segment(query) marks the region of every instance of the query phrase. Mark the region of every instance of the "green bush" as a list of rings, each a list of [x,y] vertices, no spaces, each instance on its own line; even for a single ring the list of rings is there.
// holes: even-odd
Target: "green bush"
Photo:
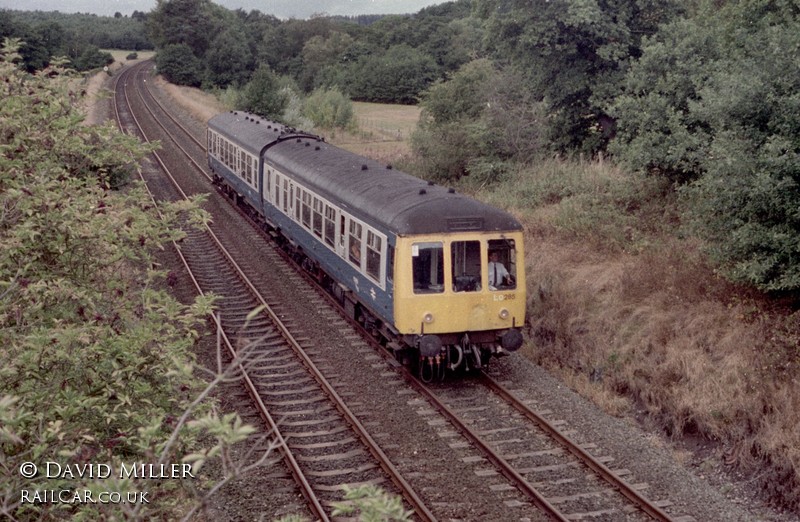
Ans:
[[[355,124],[354,112],[352,102],[337,89],[316,89],[306,100],[304,106],[304,113],[311,121],[315,126],[332,129],[333,128],[352,129]]]
[[[157,69],[160,74],[169,81],[177,85],[183,85],[196,87],[201,85],[203,78],[203,66],[201,62],[193,53],[192,49],[187,44],[170,44],[158,51],[155,58]]]

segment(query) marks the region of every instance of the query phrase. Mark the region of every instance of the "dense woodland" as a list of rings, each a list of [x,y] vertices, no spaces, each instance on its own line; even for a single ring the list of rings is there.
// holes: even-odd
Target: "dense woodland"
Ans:
[[[424,111],[413,141],[415,157],[406,168],[438,182],[471,184],[483,188],[514,186],[514,201],[532,207],[572,199],[597,212],[580,216],[589,221],[612,207],[627,236],[621,251],[651,255],[650,268],[664,257],[677,266],[683,252],[638,250],[639,226],[666,226],[675,237],[698,237],[717,273],[761,295],[764,308],[790,303],[775,316],[747,311],[741,313],[748,333],[760,324],[767,333],[746,348],[748,355],[730,379],[702,379],[726,384],[706,414],[671,397],[676,389],[698,387],[683,362],[670,367],[661,349],[676,339],[677,319],[655,343],[648,337],[628,353],[615,335],[602,342],[585,342],[587,328],[572,319],[582,304],[565,300],[561,316],[551,287],[540,285],[538,317],[554,314],[553,325],[538,324],[531,332],[547,330],[555,360],[590,370],[595,362],[575,348],[585,343],[609,381],[670,422],[675,434],[686,428],[740,445],[749,456],[768,460],[783,470],[776,495],[800,506],[796,425],[775,402],[796,400],[797,308],[800,277],[800,7],[792,0],[457,0],[401,16],[280,20],[265,13],[227,10],[208,0],[160,0],[152,12],[112,17],[0,11],[0,36],[19,39],[21,47],[5,46],[1,52],[0,161],[0,342],[6,349],[6,365],[0,372],[1,513],[22,520],[39,519],[39,509],[20,510],[17,491],[29,484],[12,471],[26,460],[64,455],[97,460],[186,456],[201,462],[247,431],[236,420],[201,409],[191,427],[175,425],[198,392],[189,349],[208,302],[182,307],[161,290],[168,275],[153,270],[152,249],[180,236],[168,228],[182,211],[204,218],[192,205],[167,210],[169,223],[162,224],[139,189],[117,190],[147,150],[108,127],[81,127],[75,92],[63,67],[85,71],[108,63],[105,48],[156,49],[158,71],[174,83],[201,87],[233,101],[233,105],[293,124],[351,125],[347,100],[419,103]],[[591,186],[583,194],[562,172],[536,178],[531,171],[582,157],[622,166],[613,190]],[[78,519],[171,517],[172,504],[158,504],[131,515],[118,506],[88,506]],[[712,336],[703,331],[694,365],[711,352],[707,374],[720,366]],[[197,450],[196,441],[205,427],[218,435],[211,450]],[[772,445],[755,436],[765,426],[789,441]],[[705,300],[707,271],[690,284]],[[631,378],[623,371],[634,359],[644,361]],[[719,317],[741,308],[730,299]],[[668,309],[688,308],[685,294]],[[617,330],[589,321],[597,332]],[[728,395],[751,400],[737,407]],[[192,495],[176,492],[176,505]],[[651,220],[640,219],[646,206]]]

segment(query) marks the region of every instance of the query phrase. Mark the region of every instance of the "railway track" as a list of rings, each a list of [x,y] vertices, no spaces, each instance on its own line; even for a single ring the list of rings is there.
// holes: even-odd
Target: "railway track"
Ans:
[[[465,466],[475,465],[475,474],[485,477],[490,489],[511,508],[517,507],[522,512],[530,512],[532,504],[555,520],[672,520],[679,522],[695,520],[691,517],[671,517],[662,509],[670,506],[668,501],[652,503],[641,494],[644,484],[631,485],[622,478],[628,472],[623,469],[612,470],[610,457],[598,458],[590,456],[591,442],[578,444],[509,391],[486,375],[445,386],[425,386],[406,373],[401,377],[414,387],[416,395],[406,402],[416,410],[448,445]],[[269,358],[270,366],[257,366],[253,395],[273,398],[267,409],[298,418],[292,429],[302,426],[318,426],[325,430],[337,429],[327,425],[331,409],[325,407],[318,419],[304,418],[317,410],[306,406],[323,401],[316,396],[284,400],[292,388],[307,389],[312,394],[312,387],[300,371],[282,367],[283,358],[293,357],[270,329],[269,321],[247,321],[247,312],[258,306],[265,306],[268,299],[250,300],[245,291],[232,293],[226,282],[212,277],[226,270],[226,264],[216,264],[195,269],[210,280],[205,286],[227,297],[223,309],[233,313],[223,315],[223,329],[232,332],[240,339],[263,339],[276,345],[264,355]],[[326,364],[324,351],[300,344],[297,349],[311,355],[307,364]],[[193,151],[182,152],[206,176],[205,169],[191,157],[204,153],[204,145],[193,137]],[[297,451],[315,451],[339,443],[314,441],[307,444],[297,443]],[[362,482],[375,482],[366,476],[368,464],[350,464],[344,469],[355,474],[364,473],[358,480]],[[148,91],[139,95],[150,99],[151,111],[169,113]],[[296,460],[306,463],[327,462],[326,454],[312,454]],[[382,374],[388,379],[395,371],[390,362],[372,364],[385,370]],[[348,449],[338,453],[346,461],[359,458],[358,451]],[[167,125],[189,135],[189,131],[173,118],[173,123],[161,125],[168,134]],[[292,431],[293,438],[304,439],[309,432]],[[332,487],[321,481],[322,490],[340,487],[334,479]],[[266,262],[281,263],[276,251]],[[415,506],[416,513],[422,518],[427,508]],[[314,476],[330,478],[337,475],[323,472]],[[352,393],[346,391],[338,395],[347,396]],[[273,298],[271,304],[281,306]]]
[[[228,355],[239,367],[241,378],[277,446],[283,449],[284,459],[308,503],[310,511],[316,520],[329,520],[332,503],[341,500],[343,487],[365,484],[378,484],[403,496],[421,520],[435,520],[349,408],[306,354],[301,339],[296,339],[261,295],[211,229],[186,229],[187,237],[176,248],[199,293],[221,296],[217,307],[225,312],[215,320]],[[128,93],[141,67],[126,70],[119,78],[115,92],[116,115],[123,131],[138,134],[149,142],[146,132],[135,116]],[[142,178],[151,186],[157,185],[159,194],[153,194],[154,199],[176,197],[162,181],[143,174]],[[187,197],[156,152],[155,159],[180,195]],[[128,87],[120,90],[119,82]]]

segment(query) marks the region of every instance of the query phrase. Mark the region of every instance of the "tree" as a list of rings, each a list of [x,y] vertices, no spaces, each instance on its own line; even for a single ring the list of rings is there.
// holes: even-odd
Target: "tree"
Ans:
[[[438,78],[439,70],[431,56],[403,44],[391,47],[383,53],[367,55],[358,60],[352,67],[348,85],[342,87],[355,99],[368,101],[392,103],[415,103],[422,92]]]
[[[223,88],[232,85],[238,86],[244,84],[251,74],[253,60],[248,45],[240,39],[241,28],[225,30],[215,37],[206,56],[207,80],[214,85]]]
[[[506,161],[525,162],[531,160],[543,148],[543,110],[529,92],[523,78],[509,69],[498,69],[488,58],[467,63],[446,81],[435,84],[424,93],[421,101],[422,113],[417,129],[412,136],[412,145],[420,160],[420,169],[427,178],[435,180],[455,180],[467,175],[476,175],[483,181],[491,181],[501,175]]]
[[[202,83],[202,65],[199,59],[193,53],[191,48],[185,44],[172,44],[165,47],[158,52],[155,59],[158,70],[167,80],[177,85],[198,86]]]
[[[730,278],[771,291],[800,291],[800,159],[800,117],[797,110],[800,90],[800,68],[791,50],[800,48],[800,10],[795,3],[754,0],[749,2],[705,5],[696,17],[666,25],[644,47],[644,54],[628,75],[625,94],[612,106],[619,119],[620,134],[614,150],[633,167],[667,175],[685,184],[682,190],[697,231],[709,242],[709,251]]]
[[[157,0],[157,5],[147,18],[147,24],[152,41],[158,46],[162,48],[172,44],[186,44],[197,58],[204,57],[212,38],[221,31],[222,11],[209,0]]]
[[[287,93],[282,90],[283,86],[278,76],[265,65],[261,65],[243,89],[241,99],[238,104],[239,108],[272,120],[280,121],[289,99]]]
[[[530,88],[547,104],[550,124],[549,139],[555,149],[594,151],[602,149],[612,135],[611,122],[604,109],[615,94],[631,60],[639,56],[641,37],[654,33],[658,26],[679,14],[678,3],[673,0],[583,0],[577,1],[555,0],[484,0],[478,3],[478,15],[484,19],[488,49],[496,59],[526,72]]]

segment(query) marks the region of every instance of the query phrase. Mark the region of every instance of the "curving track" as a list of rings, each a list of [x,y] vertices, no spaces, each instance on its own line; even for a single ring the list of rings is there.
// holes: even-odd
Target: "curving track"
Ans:
[[[199,293],[219,295],[218,307],[225,312],[215,320],[223,343],[232,361],[239,366],[242,379],[269,431],[283,450],[284,458],[316,519],[329,521],[330,503],[340,500],[343,486],[368,483],[395,486],[422,520],[435,520],[342,399],[306,354],[300,341],[294,337],[251,282],[210,227],[186,229],[187,237],[176,248]],[[143,94],[135,88],[142,65],[125,71],[116,79],[115,102],[116,117],[123,131],[137,135],[149,141],[145,127],[136,117],[130,93],[132,87],[140,101],[146,103]],[[157,153],[153,155],[164,173],[172,182],[172,187],[146,173],[141,176],[153,190],[154,199],[174,199],[177,192],[186,197],[164,162]],[[290,452],[286,439],[293,438]],[[273,416],[282,418],[279,426]]]

